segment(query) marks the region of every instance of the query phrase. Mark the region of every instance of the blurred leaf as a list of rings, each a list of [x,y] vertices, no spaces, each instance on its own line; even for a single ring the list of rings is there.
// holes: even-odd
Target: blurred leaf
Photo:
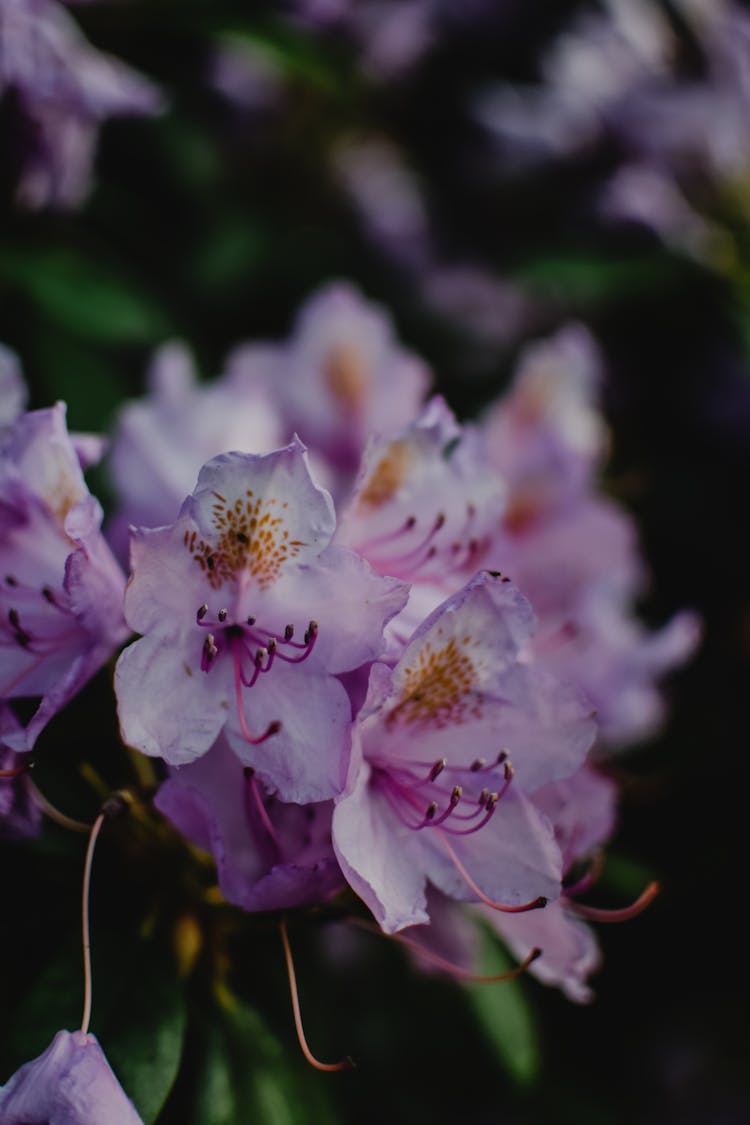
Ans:
[[[580,254],[555,256],[540,258],[521,269],[516,276],[519,281],[547,295],[585,304],[610,300],[634,293],[643,293],[668,286],[675,274],[673,262],[668,256],[660,254],[616,260],[611,258]]]
[[[50,318],[74,334],[86,339],[109,343],[143,343],[163,338],[169,334],[169,326],[162,312],[130,283],[113,270],[81,252],[64,249],[25,250],[22,254],[10,251],[0,252],[0,280],[24,294]]]
[[[606,864],[601,882],[628,900],[637,898],[654,878],[654,872],[646,866],[625,856],[608,853],[606,860]]]
[[[302,1077],[296,1072],[297,1060],[290,1060],[279,1042],[268,1029],[259,1014],[247,1004],[235,1000],[230,1006],[216,1007],[209,1013],[204,1012],[200,1020],[192,1077],[193,1092],[190,1098],[190,1125],[234,1125],[239,1122],[261,1122],[265,1125],[335,1125],[336,1120],[323,1094],[319,1076],[312,1071]]]
[[[35,334],[33,343],[39,383],[46,398],[37,405],[44,406],[62,398],[68,405],[68,424],[71,430],[100,431],[109,423],[125,395],[124,382],[119,370],[108,355],[88,342],[68,333],[45,317],[42,330]]]
[[[515,1081],[522,1085],[529,1085],[538,1075],[541,1065],[540,1048],[532,1011],[526,997],[522,980],[494,984],[477,984],[465,986],[472,1009],[483,1030],[487,1040]],[[514,966],[495,936],[485,924],[480,922],[478,926],[481,940],[479,970],[481,974],[494,974],[511,970]]]
[[[146,1125],[153,1123],[171,1088],[179,1067],[186,1025],[186,1001],[173,969],[150,943],[127,944],[108,935],[94,937],[94,991],[91,1027],[128,1096],[133,1099]],[[9,1065],[2,1068],[10,1073],[22,1063],[41,1054],[59,1029],[73,1030],[79,1025],[83,993],[80,943],[70,944],[44,969],[10,1022]]]
[[[259,56],[270,66],[287,79],[300,80],[324,92],[335,92],[341,85],[340,66],[331,61],[310,36],[295,33],[293,29],[279,25],[269,25],[260,27],[227,26],[217,37],[217,47],[226,46],[234,50],[247,48],[250,65],[254,56]]]
[[[170,1091],[178,1073],[186,1030],[186,1002],[183,988],[177,978],[174,964],[155,956],[144,958],[134,948],[130,953],[133,971],[125,973],[120,1000],[111,1010],[109,1019],[100,1021],[100,1041],[123,1087],[134,1102],[146,1125],[155,1121]],[[117,966],[111,966],[110,971],[117,972]]]
[[[219,216],[211,233],[197,254],[194,267],[195,279],[204,288],[211,289],[233,283],[247,275],[256,273],[265,245],[260,227],[245,216],[236,214]]]

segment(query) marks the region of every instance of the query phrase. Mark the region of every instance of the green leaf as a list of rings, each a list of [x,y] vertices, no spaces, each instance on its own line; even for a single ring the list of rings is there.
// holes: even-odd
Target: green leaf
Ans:
[[[521,1085],[530,1085],[538,1074],[541,1066],[540,1048],[532,1010],[527,1000],[522,980],[493,984],[474,984],[465,986],[470,1004],[488,1042],[514,1080]],[[511,970],[514,965],[488,926],[478,921],[481,942],[479,972],[483,974],[495,974]]]
[[[93,981],[94,985],[91,1028],[127,1094],[134,1102],[146,1125],[153,1124],[174,1082],[181,1058],[186,1024],[186,1002],[172,966],[152,944],[117,940],[108,935],[96,935],[94,942]],[[73,1030],[79,1025],[83,993],[80,943],[71,943],[44,969],[11,1020],[12,1038],[8,1045],[9,1065],[1,1068],[8,1073],[45,1050],[59,1029]]]
[[[170,334],[169,324],[163,314],[149,298],[116,271],[78,250],[59,249],[25,250],[23,254],[11,251],[0,253],[0,281],[25,295],[47,316],[73,334],[89,340],[110,343],[146,343],[161,339]]]
[[[184,1101],[190,1108],[189,1125],[234,1125],[238,1122],[255,1121],[271,1125],[336,1125],[322,1089],[321,1077],[313,1072],[299,1073],[299,1060],[287,1056],[281,1044],[268,1029],[259,1013],[243,1002],[235,1000],[226,1006],[216,1007],[199,1017],[190,1077],[192,1089]]]
[[[521,269],[516,278],[533,290],[565,300],[583,304],[592,304],[618,298],[633,293],[651,292],[668,285],[675,276],[674,263],[665,255],[653,255],[620,259],[580,254],[541,257]]]

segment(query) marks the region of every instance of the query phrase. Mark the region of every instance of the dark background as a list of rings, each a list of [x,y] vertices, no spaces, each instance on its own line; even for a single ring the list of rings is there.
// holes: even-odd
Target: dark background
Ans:
[[[605,486],[636,517],[653,582],[642,614],[656,625],[684,606],[699,610],[706,630],[700,653],[668,686],[671,716],[661,735],[616,761],[622,788],[620,826],[611,850],[611,896],[658,876],[664,891],[650,910],[629,924],[599,928],[605,959],[593,1005],[581,1009],[529,979],[520,984],[539,1039],[539,1068],[525,1084],[506,1069],[456,984],[421,976],[393,946],[302,921],[293,931],[309,1037],[324,1058],[350,1051],[360,1064],[354,1073],[330,1077],[307,1072],[292,1038],[279,942],[274,927],[214,909],[191,982],[174,983],[173,928],[211,877],[157,826],[115,827],[99,849],[94,886],[95,1030],[122,1078],[128,1051],[143,1071],[155,1040],[177,1066],[187,1026],[181,1069],[158,1122],[415,1121],[737,1124],[748,1121],[745,892],[750,613],[746,527],[750,421],[746,293],[738,280],[666,249],[645,226],[603,224],[592,204],[596,190],[623,154],[607,131],[588,149],[525,174],[511,174],[468,117],[467,97],[482,79],[533,80],[543,51],[583,4],[541,2],[472,6],[465,20],[444,17],[437,43],[407,74],[380,84],[363,77],[351,39],[341,30],[315,34],[280,17],[280,6],[152,2],[90,5],[74,10],[92,42],[142,69],[168,91],[170,110],[158,120],[113,120],[102,130],[94,190],[83,208],[70,214],[21,212],[12,202],[17,167],[7,159],[0,170],[0,338],[21,356],[37,407],[65,397],[73,429],[103,429],[123,399],[139,392],[152,348],[174,334],[190,341],[205,376],[216,374],[229,347],[243,339],[284,336],[301,301],[324,280],[347,277],[392,311],[401,338],[432,363],[440,388],[460,415],[471,416],[505,385],[523,341],[577,317],[591,327],[606,357],[605,407],[614,440]],[[47,1027],[74,1026],[78,1011],[77,918],[82,842],[51,827],[41,842],[4,846],[1,1009],[8,1012],[1,1075],[46,1045]],[[406,263],[367,235],[330,169],[333,146],[350,134],[390,138],[421,177],[430,219],[430,247],[423,259]],[[110,785],[132,781],[132,768],[118,747],[108,675],[103,672],[43,736],[36,780],[89,816],[96,799],[65,770],[89,760]],[[468,261],[524,286],[532,312],[490,347],[422,299],[426,270]],[[282,78],[281,98],[269,108],[242,112],[210,88],[209,60],[218,36],[231,30],[272,51]],[[218,967],[243,1006],[222,1014],[209,984]],[[7,97],[0,107],[0,137],[19,139],[19,125]],[[740,221],[729,228],[743,263],[748,234]]]

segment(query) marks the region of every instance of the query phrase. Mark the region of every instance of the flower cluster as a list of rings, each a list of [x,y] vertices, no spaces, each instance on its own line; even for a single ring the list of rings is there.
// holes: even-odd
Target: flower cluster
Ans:
[[[594,874],[570,878],[611,835],[615,786],[596,770],[607,748],[643,738],[660,716],[659,677],[690,655],[697,624],[686,614],[652,635],[632,615],[644,578],[628,515],[602,495],[597,484],[608,436],[597,402],[599,364],[594,341],[576,324],[526,352],[510,390],[477,424],[462,425],[439,396],[430,398],[427,366],[399,346],[387,315],[343,283],[316,294],[304,307],[287,343],[246,344],[232,351],[221,379],[200,386],[184,346],[169,344],[155,358],[148,397],[121,410],[107,459],[119,502],[105,533],[81,471],[93,442],[67,434],[64,405],[25,413],[14,357],[0,352],[1,375],[14,397],[0,442],[1,492],[0,831],[25,836],[37,830],[39,818],[22,766],[42,730],[128,638],[113,673],[122,743],[163,763],[154,804],[190,842],[213,854],[223,898],[247,911],[276,911],[321,904],[351,887],[387,935],[403,931],[438,947],[446,925],[458,934],[476,911],[488,916],[521,959],[541,949],[530,971],[582,1001],[599,954],[585,921],[599,912],[576,901]],[[47,1053],[0,1089],[2,1120],[26,1119],[62,1067],[74,1093],[91,1067],[109,1099],[111,1076],[92,1037],[61,1032]],[[24,726],[12,712],[18,699],[39,701]],[[130,579],[121,569],[128,525]]]

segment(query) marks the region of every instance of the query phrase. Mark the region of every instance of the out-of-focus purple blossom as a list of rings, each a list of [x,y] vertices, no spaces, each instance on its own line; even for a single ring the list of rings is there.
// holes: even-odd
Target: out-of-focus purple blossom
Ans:
[[[525,332],[533,319],[534,309],[531,300],[518,285],[507,282],[480,266],[466,264],[457,266],[436,266],[426,270],[420,295],[426,307],[444,319],[448,318],[463,333],[475,337],[478,344],[490,350],[495,363],[498,349]]]
[[[296,440],[289,447],[265,456],[230,453],[215,458],[202,467],[195,492],[186,500],[177,523],[164,528],[134,532],[131,551],[132,577],[126,594],[125,613],[130,626],[145,635],[122,653],[114,676],[124,742],[180,766],[206,754],[223,729],[240,761],[253,767],[264,784],[287,801],[302,803],[325,800],[342,789],[346,772],[351,724],[350,701],[338,676],[380,656],[385,624],[405,603],[407,588],[397,580],[381,578],[352,551],[329,545],[336,525],[331,496],[314,484],[307,468],[303,446]]]
[[[252,772],[245,769],[222,737],[200,760],[175,770],[156,795],[155,804],[190,841],[213,854],[217,866],[220,887],[226,899],[250,911],[276,910],[322,902],[343,887],[344,881],[331,844],[332,802],[302,805],[286,804],[269,795]]]
[[[536,660],[578,683],[597,709],[601,739],[618,746],[653,732],[662,714],[657,684],[664,674],[685,661],[697,644],[699,630],[693,614],[678,615],[663,631],[650,635],[635,619],[631,605],[646,583],[633,521],[613,503],[598,494],[597,475],[608,444],[607,430],[597,408],[599,367],[595,344],[582,327],[572,326],[526,352],[512,388],[487,414],[485,431],[489,455],[508,483],[508,501],[492,556],[530,598],[541,621],[532,646]]]
[[[638,90],[622,105],[617,122],[618,129],[639,159],[675,176],[678,184],[690,194],[691,188],[702,185],[706,180],[732,185],[732,181],[744,177],[750,155],[750,15],[736,4],[721,5],[697,28],[705,58],[705,73],[700,79],[676,81],[664,80]]]
[[[539,502],[552,509],[571,496],[578,497],[602,462],[609,445],[608,431],[598,407],[601,361],[597,346],[586,327],[571,323],[549,339],[529,345],[522,354],[511,388],[485,416],[485,430],[494,462],[509,485],[514,500],[537,491]]]
[[[153,114],[161,111],[163,103],[158,90],[146,79],[117,60],[94,49],[82,35],[71,15],[55,0],[0,0],[0,95],[12,91],[30,128],[18,192],[20,200],[28,207],[76,207],[88,191],[99,126],[107,117],[125,114]]]
[[[644,163],[632,163],[618,169],[605,187],[599,199],[598,210],[605,221],[635,222],[652,229],[665,243],[701,261],[709,261],[718,249],[720,236],[718,230],[691,207],[671,176],[663,170]]]
[[[95,1036],[81,1032],[59,1031],[43,1054],[22,1066],[0,1089],[0,1121],[5,1125],[122,1125],[143,1125],[142,1120],[117,1080]]]
[[[80,689],[128,635],[121,609],[125,579],[100,532],[101,508],[84,483],[76,450],[66,430],[64,404],[23,415],[14,424],[0,456],[0,529],[0,699],[43,697],[27,728],[5,734],[5,741],[16,750],[30,750],[43,727]]]
[[[221,36],[214,49],[210,62],[209,80],[214,89],[225,97],[230,104],[246,112],[263,112],[277,105],[282,95],[284,87],[283,77],[269,52],[264,50],[261,43],[240,35],[230,36]]]
[[[403,644],[426,616],[448,595],[456,592],[481,566],[495,537],[505,498],[505,484],[486,457],[484,449],[473,431],[461,428],[442,398],[434,397],[415,420],[392,437],[372,440],[365,452],[355,486],[337,533],[337,541],[356,549],[379,573],[393,575],[413,584],[408,608],[392,622],[389,632]]]
[[[298,314],[293,333],[285,351],[275,387],[286,423],[313,449],[325,454],[333,464],[345,471],[355,470],[369,436],[389,434],[412,420],[418,412],[430,382],[430,373],[421,358],[398,347],[389,316],[378,306],[365,301],[352,286],[338,282],[323,289],[307,301]]]
[[[395,145],[383,136],[350,137],[339,143],[333,152],[333,168],[368,237],[378,251],[405,268],[417,269],[430,259],[432,252],[432,238],[426,204],[418,180]]]
[[[541,65],[541,84],[529,87],[495,86],[484,91],[475,99],[474,116],[501,147],[506,164],[513,159],[521,168],[554,158],[563,158],[597,141],[611,115],[636,88],[668,73],[673,41],[666,21],[655,7],[640,0],[610,0],[604,13],[584,15],[557,39]]]
[[[394,669],[374,664],[368,697],[358,719],[348,790],[337,802],[333,822],[334,846],[347,879],[387,932],[428,921],[425,893],[428,881],[450,897],[470,901],[485,896],[505,904],[520,905],[541,895],[553,899],[559,894],[560,855],[546,821],[524,795],[579,768],[595,733],[590,713],[578,695],[519,658],[534,629],[534,616],[526,600],[500,576],[484,571],[438,609],[417,630]]]
[[[26,405],[28,394],[18,358],[14,352],[0,343],[0,441],[4,430],[23,412]]]
[[[25,759],[5,746],[5,733],[11,731],[18,731],[20,725],[13,714],[7,706],[0,704],[0,839],[16,839],[37,836],[40,827],[41,815],[38,805],[34,802],[24,769]],[[22,771],[13,777],[16,770]]]
[[[200,467],[213,456],[229,450],[257,453],[269,452],[283,443],[282,425],[271,399],[270,384],[278,363],[276,348],[259,344],[246,347],[223,378],[203,386],[197,383],[190,353],[182,343],[174,341],[162,346],[154,355],[148,374],[148,397],[125,406],[119,415],[111,445],[111,472],[121,506],[109,534],[121,553],[126,553],[128,526],[157,527],[174,521],[185,496],[193,489]]]

